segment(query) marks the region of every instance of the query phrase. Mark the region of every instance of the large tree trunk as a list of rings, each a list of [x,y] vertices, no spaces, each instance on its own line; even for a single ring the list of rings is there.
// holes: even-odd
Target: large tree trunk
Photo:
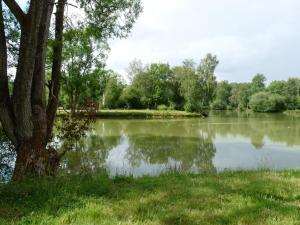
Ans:
[[[28,175],[33,176],[54,176],[59,166],[60,156],[57,151],[51,148],[47,150],[42,143],[33,140],[26,142],[22,143],[18,148],[18,153],[14,172],[13,179],[16,180]]]
[[[59,92],[59,82],[61,74],[62,56],[62,42],[65,0],[58,0],[56,6],[55,35],[56,39],[56,43],[53,49],[54,52],[50,93],[47,106],[45,95],[45,65],[50,22],[53,11],[55,0],[31,0],[28,13],[24,13],[15,0],[3,0],[20,23],[21,27],[21,36],[18,63],[16,75],[14,83],[13,93],[9,94],[7,71],[7,53],[6,40],[2,7],[2,0],[0,0],[0,121],[6,134],[15,146],[17,157],[13,179],[19,179],[28,175],[36,175],[40,176],[49,175],[53,175],[58,167],[60,156],[57,151],[47,146],[52,134],[52,130],[58,104]]]

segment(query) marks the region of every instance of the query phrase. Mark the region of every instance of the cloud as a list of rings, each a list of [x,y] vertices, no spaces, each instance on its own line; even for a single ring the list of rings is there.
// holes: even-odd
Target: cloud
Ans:
[[[300,32],[298,28],[300,1],[296,0],[278,0],[274,1],[268,0],[225,0],[144,0],[144,10],[129,38],[125,40],[111,40],[111,51],[108,61],[108,66],[123,74],[129,62],[135,58],[141,59],[144,63],[159,62],[168,62],[172,65],[180,64],[185,58],[193,58],[198,61],[208,52],[217,54],[220,64],[217,70],[218,80],[226,79],[232,81],[249,81],[255,73],[262,72],[268,77],[269,81],[276,79],[285,79],[289,76],[300,76],[300,65],[297,61],[300,57]]]
[[[248,81],[257,73],[264,73],[270,81],[276,79],[285,79],[290,76],[300,76],[300,31],[299,27],[300,13],[300,0],[187,0],[143,0],[144,10],[128,39],[110,41],[111,51],[108,60],[109,67],[124,75],[129,62],[136,58],[141,59],[144,63],[161,62],[167,62],[173,65],[180,64],[185,58],[192,58],[198,61],[208,52],[217,54],[220,64],[216,71],[218,80],[226,79],[232,81]],[[25,0],[18,0],[24,7]],[[76,11],[72,8],[68,8],[70,13]]]

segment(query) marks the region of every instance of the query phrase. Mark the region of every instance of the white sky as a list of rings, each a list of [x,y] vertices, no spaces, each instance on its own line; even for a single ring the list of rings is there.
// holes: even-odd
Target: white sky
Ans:
[[[265,74],[269,81],[276,79],[285,79],[290,76],[300,77],[300,0],[143,0],[144,11],[134,28],[133,32],[127,40],[117,40],[111,41],[111,51],[108,61],[108,66],[124,75],[129,62],[135,58],[140,59],[145,63],[158,62],[167,62],[173,65],[180,64],[185,58],[192,58],[198,62],[208,52],[216,54],[220,61],[217,73],[218,80],[243,81],[248,81],[258,72]]]
[[[300,0],[143,0],[144,10],[134,27],[133,31],[128,39],[110,41],[111,49],[108,60],[108,67],[125,76],[129,62],[136,58],[141,60],[146,64],[154,62],[170,63],[172,65],[178,65],[185,59],[193,59],[197,62],[208,53],[216,54],[220,60],[220,64],[216,71],[218,80],[241,81],[249,81],[257,73],[264,73],[269,81],[275,80],[286,79],[291,76],[300,78]],[[26,0],[17,0],[21,3]]]

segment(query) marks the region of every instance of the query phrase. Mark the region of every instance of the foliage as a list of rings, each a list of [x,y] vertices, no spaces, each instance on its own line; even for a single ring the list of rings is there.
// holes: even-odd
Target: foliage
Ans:
[[[141,102],[138,91],[135,87],[131,86],[128,86],[123,89],[123,90],[119,100],[120,102],[120,106],[127,109],[138,109],[142,108]]]
[[[94,76],[90,78],[88,74],[84,76],[88,82],[83,80],[77,82],[81,95],[85,98],[92,99],[97,102],[102,100],[103,106],[109,109],[121,108],[132,109],[156,109],[161,105],[165,105],[165,109],[185,110],[189,112],[199,112],[209,108],[217,110],[235,109],[244,110],[248,109],[251,97],[257,93],[267,91],[272,94],[278,94],[273,96],[275,100],[282,99],[277,95],[281,95],[286,103],[284,108],[295,109],[300,107],[299,98],[299,79],[295,78],[291,78],[287,81],[273,81],[267,88],[265,84],[267,78],[262,74],[258,74],[254,76],[251,82],[245,83],[230,83],[227,81],[216,82],[215,71],[219,63],[216,56],[208,53],[198,66],[193,60],[188,59],[183,61],[182,65],[171,68],[168,64],[158,63],[153,63],[149,65],[143,65],[142,61],[137,59],[133,60],[129,65],[127,69],[127,74],[130,82],[129,86],[122,83],[120,78],[114,79],[115,75],[112,71],[108,71],[103,68],[100,60]],[[63,85],[63,89],[63,93],[72,93],[69,91],[64,91],[65,87],[69,88],[73,85]],[[88,38],[93,47],[93,35],[89,35]],[[67,98],[64,98],[63,105],[68,104]],[[72,51],[72,46],[70,46],[68,51]],[[84,48],[79,54],[84,54]],[[73,73],[69,73],[70,78]],[[85,88],[83,84],[88,84]],[[105,58],[105,54],[101,57]],[[105,95],[105,99],[101,98]]]
[[[174,94],[172,89],[173,75],[172,71],[168,64],[152,64],[144,69],[144,70],[137,72],[133,78],[132,86],[135,91],[139,94],[140,98],[140,102],[143,108],[150,108],[155,109],[158,105],[163,104],[168,104],[173,98]]]
[[[131,62],[130,61],[128,68],[126,69],[128,78],[129,78],[130,82],[133,82],[134,77],[138,74],[142,73],[145,69],[141,60],[135,59]]]
[[[254,76],[251,83],[251,93],[252,95],[256,93],[261,92],[265,90],[265,86],[266,78],[263,74],[258,74]]]
[[[190,75],[195,69],[190,67],[183,62],[182,66],[176,66],[172,68],[173,73],[174,75],[174,79],[173,86],[174,96],[173,100],[175,104],[175,109],[183,110],[184,106],[186,100],[184,96],[184,90],[183,83],[184,79],[188,79]]]
[[[231,86],[231,95],[229,98],[230,106],[237,109],[242,110],[248,109],[248,106],[251,95],[251,84],[247,83],[232,83]]]
[[[298,78],[289,78],[286,83],[285,95],[286,99],[286,105],[287,109],[295,109],[299,108],[300,87],[300,79]]]
[[[213,108],[211,109],[219,110],[223,110],[227,109],[230,101],[231,92],[231,88],[230,84],[226,81],[222,81],[217,84],[216,95],[215,99],[211,106]]]
[[[140,0],[129,0],[97,1],[93,0],[87,1],[75,0],[85,12],[83,20],[76,18],[76,23],[69,17],[67,28],[64,37],[64,50],[63,54],[64,58],[63,70],[62,95],[61,104],[74,111],[78,107],[86,101],[92,101],[99,104],[106,89],[107,84],[111,78],[111,72],[104,69],[105,62],[109,48],[107,43],[108,39],[117,37],[122,38],[126,37],[130,31],[138,16],[141,12],[142,8]],[[109,106],[116,107],[117,104],[108,103]],[[110,99],[115,100],[115,96]],[[109,85],[112,85],[111,80]]]
[[[184,110],[190,112],[203,112],[203,110],[211,108],[217,110],[235,109],[244,110],[249,109],[249,103],[252,96],[260,92],[267,91],[270,95],[273,104],[277,105],[274,110],[270,105],[264,107],[271,109],[264,109],[264,111],[280,111],[286,108],[294,109],[300,108],[299,97],[299,79],[295,78],[291,78],[287,81],[273,81],[269,86],[265,86],[266,78],[263,74],[258,74],[254,76],[251,82],[239,83],[230,83],[227,81],[216,82],[215,72],[218,62],[217,57],[211,54],[207,54],[205,58],[201,60],[200,64],[197,66],[195,62],[189,59],[183,61],[181,65],[170,68],[169,64],[153,63],[145,67],[141,61],[136,59],[131,62],[127,70],[131,83],[124,88],[119,100],[119,107],[129,109],[156,109],[160,105],[165,105],[169,109]],[[284,101],[284,106],[282,106],[282,98]]]
[[[252,96],[260,92],[265,91],[271,94],[272,104],[279,100],[280,109],[263,109],[273,111],[282,110],[286,108],[291,109],[300,108],[299,91],[299,78],[291,78],[287,81],[272,81],[269,86],[265,85],[266,79],[263,74],[258,74],[254,76],[251,82],[239,83],[230,83],[226,81],[217,82],[214,74],[218,63],[217,57],[210,54],[208,54],[197,67],[193,60],[184,60],[182,65],[171,68],[168,64],[157,63],[153,63],[149,65],[143,65],[141,61],[136,59],[131,62],[127,70],[128,76],[130,80],[130,84],[124,85],[119,77],[115,82],[110,81],[109,87],[107,87],[108,80],[115,75],[112,71],[109,72],[103,69],[99,70],[104,74],[99,82],[102,84],[101,88],[98,87],[99,92],[96,98],[99,103],[101,99],[101,93],[104,94],[104,89],[107,92],[105,96],[108,101],[105,107],[109,109],[121,108],[130,109],[156,109],[161,105],[165,105],[164,108],[172,110],[184,110],[190,112],[200,112],[209,108],[217,110],[235,109],[244,110],[249,109],[249,103]],[[284,99],[285,107],[280,106],[282,99]],[[117,91],[109,91],[110,88]],[[97,89],[95,84],[95,90]]]
[[[103,69],[103,65],[105,58],[105,52],[107,49],[107,45],[100,42],[95,41],[86,29],[78,29],[70,28],[65,34],[64,50],[63,55],[64,58],[62,84],[62,95],[61,99],[73,112],[86,101],[97,103],[102,96],[108,77],[108,73]]]
[[[258,93],[257,93],[252,96],[249,104],[251,109],[256,112],[279,112],[284,110],[285,108],[284,102],[284,98],[281,96],[277,94],[271,94],[267,92],[260,92]]]
[[[100,0],[102,1],[94,0],[75,0],[85,12],[85,16],[83,21],[80,22],[83,23],[87,26],[90,32],[98,39],[105,40],[117,37],[122,38],[126,38],[131,30],[139,15],[142,11],[142,6],[140,0]]]
[[[85,136],[88,130],[90,130],[92,122],[95,122],[97,106],[91,102],[89,103],[87,102],[74,112],[70,113],[66,112],[58,117],[56,123],[56,138],[60,139],[61,145],[61,150],[64,154],[69,151],[76,150],[76,146],[79,140]]]
[[[218,59],[217,61],[217,56],[211,54],[207,54],[205,58],[201,60],[201,62],[198,67],[197,70],[197,74],[199,77],[202,90],[201,96],[201,100],[202,104],[204,107],[208,107],[211,102],[212,102],[215,95],[217,84],[215,73],[215,70],[219,63]]]
[[[229,106],[225,103],[227,102],[225,102],[220,99],[216,99],[211,105],[211,108],[214,110],[226,110],[228,107]]]
[[[167,106],[163,104],[159,105],[158,104],[157,108],[159,111],[163,111],[168,110],[168,106]]]
[[[109,79],[105,88],[103,99],[103,106],[106,108],[113,109],[118,108],[119,104],[120,104],[119,100],[122,93],[124,87],[117,74],[113,74],[110,79]]]
[[[285,95],[286,87],[286,81],[278,81],[274,80],[276,81],[272,81],[269,85],[267,89],[267,91],[273,94]]]
[[[143,66],[140,60],[135,60],[129,64],[128,75],[132,81],[131,85],[127,87],[121,97],[122,103],[127,108],[143,108],[156,109],[160,105],[165,105],[171,109],[184,109],[191,112],[200,112],[204,107],[208,107],[215,93],[216,79],[214,75],[214,72],[218,62],[215,56],[208,54],[201,62],[196,71],[194,60],[185,60],[182,65],[172,68],[168,64],[154,63],[147,66]]]
[[[199,80],[199,77],[197,76],[193,61],[189,60],[184,60],[181,67],[176,67],[173,69],[175,76],[176,82],[179,83],[179,92],[182,97],[184,104],[184,109],[189,112],[200,111],[202,107],[201,106],[201,102],[200,98],[201,92],[201,88]],[[178,97],[176,97],[180,100],[182,99]]]

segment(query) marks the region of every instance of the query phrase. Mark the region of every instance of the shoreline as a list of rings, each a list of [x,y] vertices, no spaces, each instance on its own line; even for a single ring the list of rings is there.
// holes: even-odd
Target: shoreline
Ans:
[[[175,110],[146,110],[148,109],[134,110],[115,109],[113,110],[98,110],[95,115],[95,117],[101,119],[101,118],[106,119],[162,119],[190,118],[205,118],[209,116],[209,112],[201,113],[195,113],[183,111]],[[260,113],[256,112],[255,114],[282,114],[287,116],[296,117],[300,117],[300,110],[285,110],[287,111],[279,112]],[[254,111],[247,111],[225,110],[212,110],[212,112],[222,113],[223,112],[230,112],[241,113],[254,114]],[[67,114],[70,110],[58,110],[57,117],[63,116]]]
[[[156,110],[100,110],[96,112],[96,117],[99,118],[134,118],[165,118],[202,118],[206,117],[203,114],[199,113],[192,113],[183,111],[169,110],[164,111]],[[57,117],[65,115],[67,113],[64,111],[58,111],[57,113]]]
[[[282,112],[286,115],[293,117],[300,117],[300,110],[289,110]]]

